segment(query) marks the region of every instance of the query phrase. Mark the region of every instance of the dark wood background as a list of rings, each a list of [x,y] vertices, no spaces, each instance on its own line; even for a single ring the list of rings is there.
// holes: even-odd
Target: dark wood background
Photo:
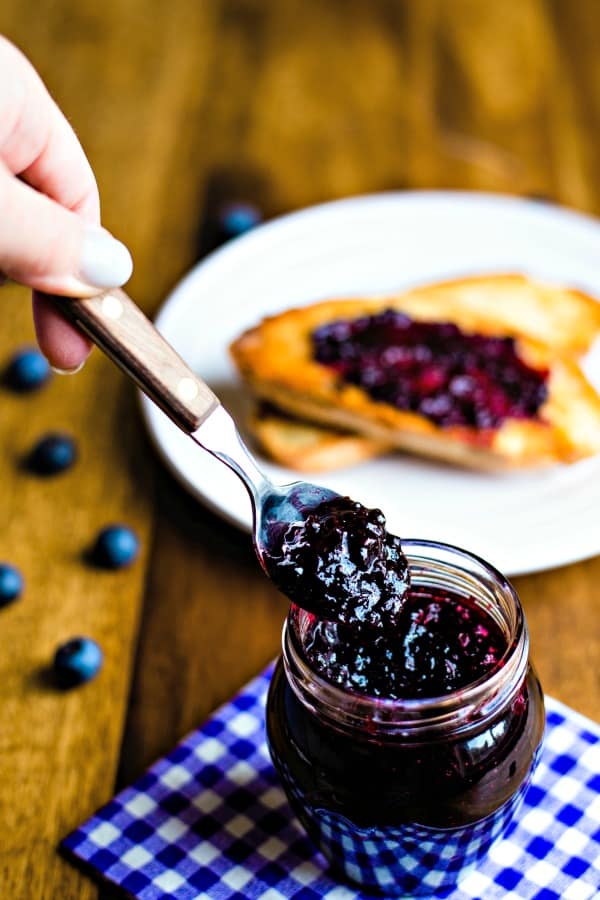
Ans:
[[[459,187],[534,195],[590,212],[600,213],[600,7],[596,0],[520,0],[515,4],[478,0],[342,0],[326,3],[316,0],[102,0],[2,0],[0,29],[27,51],[77,130],[99,176],[105,225],[130,245],[137,265],[129,290],[150,315],[198,255],[201,224],[215,197],[252,200],[269,215],[349,194],[402,188]],[[25,596],[0,615],[0,897],[14,900],[110,898],[113,890],[97,886],[58,855],[57,842],[199,721],[277,653],[284,603],[259,572],[247,540],[193,503],[154,461],[139,422],[133,390],[97,351],[80,376],[56,379],[43,393],[25,398],[2,392],[0,425],[0,556],[21,566],[28,582]],[[529,619],[535,658],[546,691],[599,719],[600,559],[516,580]],[[103,673],[94,683],[67,695],[50,688],[44,671],[58,642],[80,632],[97,638],[107,653]],[[121,520],[138,529],[144,552],[132,570],[114,574],[95,572],[80,559],[101,525]],[[70,430],[80,440],[80,464],[60,478],[39,481],[21,471],[18,461],[37,436],[50,428]],[[6,286],[1,292],[0,361],[33,336],[26,291]]]

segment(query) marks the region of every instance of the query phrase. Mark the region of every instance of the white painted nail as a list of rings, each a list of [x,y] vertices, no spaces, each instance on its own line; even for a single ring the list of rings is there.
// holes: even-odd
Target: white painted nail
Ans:
[[[100,288],[109,288],[122,286],[130,278],[133,268],[132,258],[127,248],[124,244],[112,237],[108,231],[96,225],[87,225],[85,229],[78,277],[89,286]]]
[[[52,371],[59,375],[72,375],[76,374],[81,371],[85,364],[85,360],[76,366],[72,368],[63,369],[53,366],[51,366]]]

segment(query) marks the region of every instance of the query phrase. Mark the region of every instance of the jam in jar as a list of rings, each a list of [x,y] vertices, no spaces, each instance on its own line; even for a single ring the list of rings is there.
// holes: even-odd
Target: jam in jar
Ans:
[[[530,663],[528,631],[517,595],[501,574],[479,558],[453,547],[426,541],[402,541],[402,548],[409,564],[410,586],[402,604],[401,614],[383,634],[323,620],[293,603],[284,629],[282,657],[272,678],[267,707],[267,737],[272,758],[294,811],[338,875],[370,891],[392,895],[433,893],[450,887],[466,876],[507,828],[525,792],[535,766],[543,732],[544,714],[541,688]]]

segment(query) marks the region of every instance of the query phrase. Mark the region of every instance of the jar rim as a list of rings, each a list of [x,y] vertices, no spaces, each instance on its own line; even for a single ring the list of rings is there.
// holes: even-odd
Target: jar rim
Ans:
[[[476,570],[490,582],[489,596],[504,604],[504,629],[507,635],[507,648],[493,669],[462,688],[440,695],[429,697],[392,699],[361,693],[332,684],[311,667],[303,654],[297,626],[302,615],[309,615],[293,604],[284,626],[282,638],[284,667],[292,688],[304,704],[334,720],[341,726],[356,727],[367,722],[376,723],[383,731],[407,735],[423,731],[452,728],[459,732],[489,720],[520,686],[528,668],[529,639],[528,630],[518,595],[506,577],[492,565],[477,555],[453,545],[430,540],[408,539],[401,542],[411,570],[420,561],[444,565],[449,570],[467,573],[467,567]]]

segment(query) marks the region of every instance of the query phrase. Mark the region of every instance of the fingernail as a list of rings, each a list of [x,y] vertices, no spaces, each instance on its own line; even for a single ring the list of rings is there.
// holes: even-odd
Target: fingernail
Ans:
[[[52,371],[59,375],[72,375],[76,374],[81,371],[85,364],[85,359],[76,366],[72,368],[60,368],[53,366],[51,366]]]
[[[108,231],[96,225],[87,225],[85,229],[79,271],[79,278],[88,285],[99,288],[105,288],[118,287],[127,282],[131,275],[133,267],[132,257],[124,244],[112,237]]]

